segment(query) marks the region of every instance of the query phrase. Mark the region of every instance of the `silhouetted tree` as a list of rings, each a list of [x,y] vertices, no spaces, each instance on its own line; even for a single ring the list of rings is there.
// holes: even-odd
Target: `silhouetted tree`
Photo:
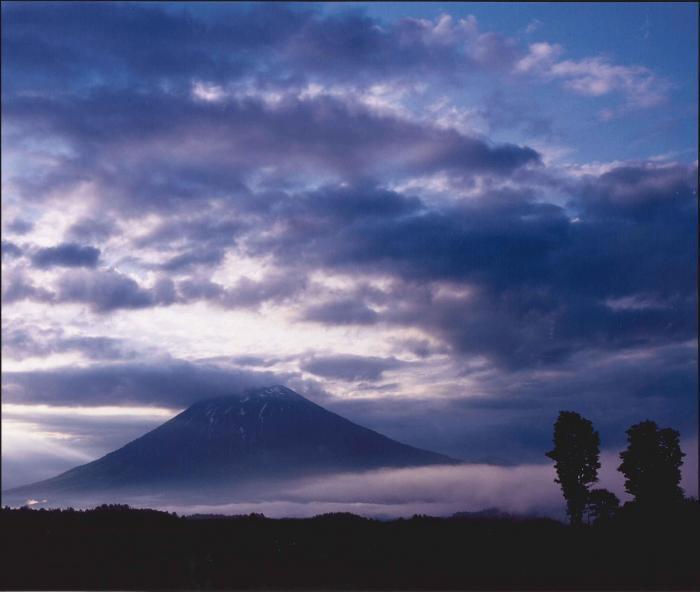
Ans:
[[[627,429],[628,448],[619,455],[623,462],[618,468],[625,476],[625,490],[635,497],[635,502],[640,506],[655,508],[676,504],[683,500],[683,491],[679,485],[681,477],[680,469],[685,455],[680,448],[679,439],[679,432],[670,428],[659,429],[654,421],[644,421]]]
[[[608,522],[612,519],[619,510],[620,504],[619,498],[613,493],[608,490],[600,488],[601,489],[594,489],[589,492],[588,500],[586,506],[586,511],[588,515],[589,521],[595,524],[600,524]]]
[[[588,485],[597,481],[597,472],[600,467],[599,458],[600,441],[598,432],[594,430],[591,422],[574,412],[561,411],[554,426],[554,449],[545,454],[554,461],[558,477],[555,481],[560,484],[567,506],[567,513],[573,525],[581,524],[583,515],[588,499]]]

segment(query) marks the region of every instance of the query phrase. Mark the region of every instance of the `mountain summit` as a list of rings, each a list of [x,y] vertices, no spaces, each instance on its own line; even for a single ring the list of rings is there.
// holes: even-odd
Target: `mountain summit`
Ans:
[[[455,459],[403,444],[356,424],[310,401],[286,387],[279,385],[245,391],[239,395],[216,398],[198,402],[154,430],[97,460],[70,470],[54,478],[5,492],[3,496],[39,497],[56,494],[127,491],[150,493],[180,488],[237,487],[248,481],[293,478],[322,473],[363,470],[385,467],[401,467],[455,463]]]

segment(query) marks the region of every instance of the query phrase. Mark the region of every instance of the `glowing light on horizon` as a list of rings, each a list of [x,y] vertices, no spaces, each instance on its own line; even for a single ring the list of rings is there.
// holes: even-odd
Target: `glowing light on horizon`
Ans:
[[[157,407],[110,406],[57,406],[42,404],[15,404],[7,403],[2,405],[2,416],[10,415],[47,416],[72,415],[95,417],[117,417],[128,416],[162,418],[168,418],[178,413],[176,409]]]

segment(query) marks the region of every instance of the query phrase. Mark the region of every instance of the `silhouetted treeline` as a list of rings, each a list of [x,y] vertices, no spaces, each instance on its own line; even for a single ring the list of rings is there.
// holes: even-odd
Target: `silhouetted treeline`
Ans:
[[[622,462],[617,469],[625,476],[625,491],[634,497],[622,508],[627,517],[633,515],[646,523],[663,521],[666,516],[678,513],[687,501],[681,486],[681,467],[685,455],[680,448],[680,433],[670,428],[659,428],[655,422],[648,420],[633,425],[626,431],[628,446],[619,456]],[[554,425],[553,442],[555,447],[544,455],[555,461],[556,483],[560,484],[570,522],[574,526],[581,526],[584,522],[598,524],[609,522],[621,511],[620,501],[615,494],[605,489],[591,489],[591,485],[598,481],[598,471],[600,467],[600,438],[591,421],[572,411],[561,411]]]
[[[2,509],[0,528],[6,545],[2,557],[0,588],[10,589],[352,589],[697,589],[700,585],[696,557],[699,514],[697,501],[684,501],[661,519],[649,522],[633,510],[623,508],[611,521],[585,528],[571,527],[550,519],[450,518],[415,517],[408,520],[378,521],[347,514],[326,515],[310,519],[268,519],[260,515],[232,517],[183,517],[151,510],[133,510],[123,506],[106,506],[90,511]]]

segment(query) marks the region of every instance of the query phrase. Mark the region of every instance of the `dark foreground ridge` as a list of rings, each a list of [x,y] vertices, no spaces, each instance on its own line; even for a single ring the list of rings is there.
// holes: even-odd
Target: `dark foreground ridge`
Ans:
[[[183,517],[152,510],[137,510],[122,506],[103,506],[91,511],[2,509],[0,527],[6,544],[0,571],[0,589],[48,590],[119,589],[362,589],[503,590],[644,589],[687,590],[700,588],[700,579],[695,555],[698,529],[698,503],[694,500],[662,516],[647,517],[624,511],[607,525],[571,527],[549,519],[458,517],[447,519],[424,517],[383,522],[346,514],[325,515],[310,519],[268,519],[260,515],[233,517]]]
[[[228,495],[253,481],[302,477],[313,474],[374,469],[382,467],[403,467],[458,463],[449,457],[403,444],[352,422],[323,408],[282,385],[249,390],[235,395],[200,401],[152,431],[95,461],[75,468],[51,479],[3,492],[3,504],[23,505],[27,498],[48,499],[50,506],[79,506],[78,496],[87,493],[92,501],[126,501],[127,494],[185,490],[205,491],[212,496],[216,487],[224,487]]]

